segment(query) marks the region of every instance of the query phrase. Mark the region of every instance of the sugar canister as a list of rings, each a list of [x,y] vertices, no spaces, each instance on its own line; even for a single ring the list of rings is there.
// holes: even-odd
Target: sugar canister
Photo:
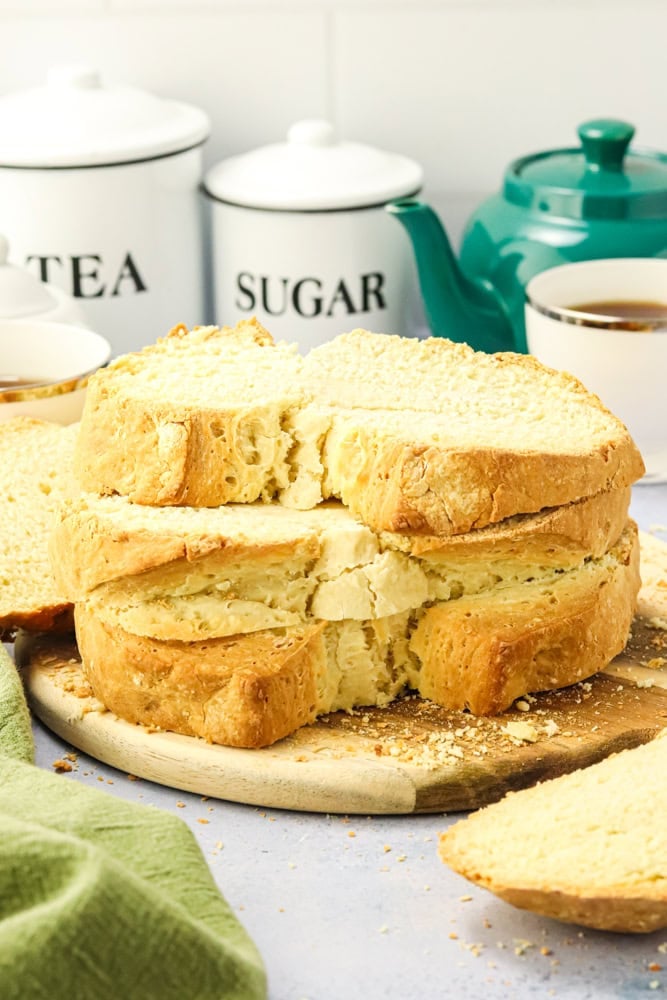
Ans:
[[[408,335],[414,333],[419,321],[418,284],[408,241],[383,210],[388,200],[416,193],[422,184],[422,168],[410,158],[360,143],[339,140],[331,123],[321,120],[302,120],[291,126],[286,139],[219,162],[206,173],[204,188],[211,201],[215,322],[229,324],[255,314],[276,338],[296,342],[302,352],[359,325],[378,332]]]

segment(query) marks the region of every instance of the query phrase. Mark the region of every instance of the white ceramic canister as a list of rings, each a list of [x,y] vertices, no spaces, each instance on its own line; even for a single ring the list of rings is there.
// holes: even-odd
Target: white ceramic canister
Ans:
[[[96,70],[79,66],[64,66],[51,69],[45,85],[0,97],[0,225],[11,245],[13,262],[82,302],[89,325],[109,340],[116,355],[152,342],[180,321],[192,325],[204,321],[203,237],[200,183],[202,168],[201,147],[211,130],[205,112],[186,104],[161,99],[137,88],[105,85]]]
[[[422,168],[409,158],[357,143],[339,141],[330,122],[306,119],[291,126],[286,140],[222,161],[207,172],[204,186],[212,205],[213,271],[215,322],[229,325],[254,314],[276,338],[297,343],[302,353],[336,335],[360,326],[378,332],[413,336],[418,331],[420,304],[417,276],[407,235],[385,211],[386,201],[415,194],[422,184]]]

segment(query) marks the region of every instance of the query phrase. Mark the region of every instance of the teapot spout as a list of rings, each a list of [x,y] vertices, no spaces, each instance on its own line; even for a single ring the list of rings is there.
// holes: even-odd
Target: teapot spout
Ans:
[[[396,217],[408,232],[413,246],[426,317],[433,335],[467,343],[475,349],[491,353],[516,349],[511,323],[505,306],[495,288],[486,279],[470,279],[463,273],[457,261],[446,233],[436,213],[427,205],[414,199],[401,199],[388,203],[387,211]]]

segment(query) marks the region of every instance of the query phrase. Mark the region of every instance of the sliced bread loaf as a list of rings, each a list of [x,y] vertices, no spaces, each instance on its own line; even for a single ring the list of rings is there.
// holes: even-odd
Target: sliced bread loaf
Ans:
[[[62,594],[54,580],[48,554],[48,539],[55,511],[73,484],[72,463],[77,425],[67,427],[28,417],[16,417],[0,423],[0,507],[2,526],[0,545],[0,632],[7,637],[19,628],[37,630],[72,627],[71,604]]]
[[[338,497],[375,530],[445,534],[458,533],[630,484],[643,474],[643,462],[625,427],[571,376],[546,369],[528,355],[484,355],[440,338],[421,341],[356,331],[337,338],[302,358],[288,345],[276,344],[255,321],[246,321],[231,329],[178,327],[157,344],[120,359],[95,375],[89,384],[76,461],[77,474],[85,491],[122,494],[141,504],[206,506],[275,498],[296,508],[309,508],[328,497]]]
[[[667,849],[664,778],[667,761],[667,730],[650,743],[609,757],[598,764],[512,794],[454,824],[440,837],[439,852],[442,860],[456,871],[514,905],[555,919],[609,931],[644,934],[667,926]]]

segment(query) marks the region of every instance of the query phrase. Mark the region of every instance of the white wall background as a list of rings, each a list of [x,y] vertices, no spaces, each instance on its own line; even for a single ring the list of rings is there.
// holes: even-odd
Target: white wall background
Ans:
[[[424,164],[427,196],[438,206],[456,241],[466,217],[483,196],[497,189],[505,166],[515,156],[540,149],[576,143],[575,126],[590,117],[615,116],[634,122],[640,144],[667,149],[667,75],[665,67],[667,0],[429,0],[244,0],[0,0],[0,94],[41,82],[48,65],[68,60],[99,66],[108,82],[133,84],[204,107],[213,119],[213,134],[204,151],[207,165],[225,156],[281,139],[292,121],[311,116],[331,118],[344,138],[364,141],[410,155]]]

